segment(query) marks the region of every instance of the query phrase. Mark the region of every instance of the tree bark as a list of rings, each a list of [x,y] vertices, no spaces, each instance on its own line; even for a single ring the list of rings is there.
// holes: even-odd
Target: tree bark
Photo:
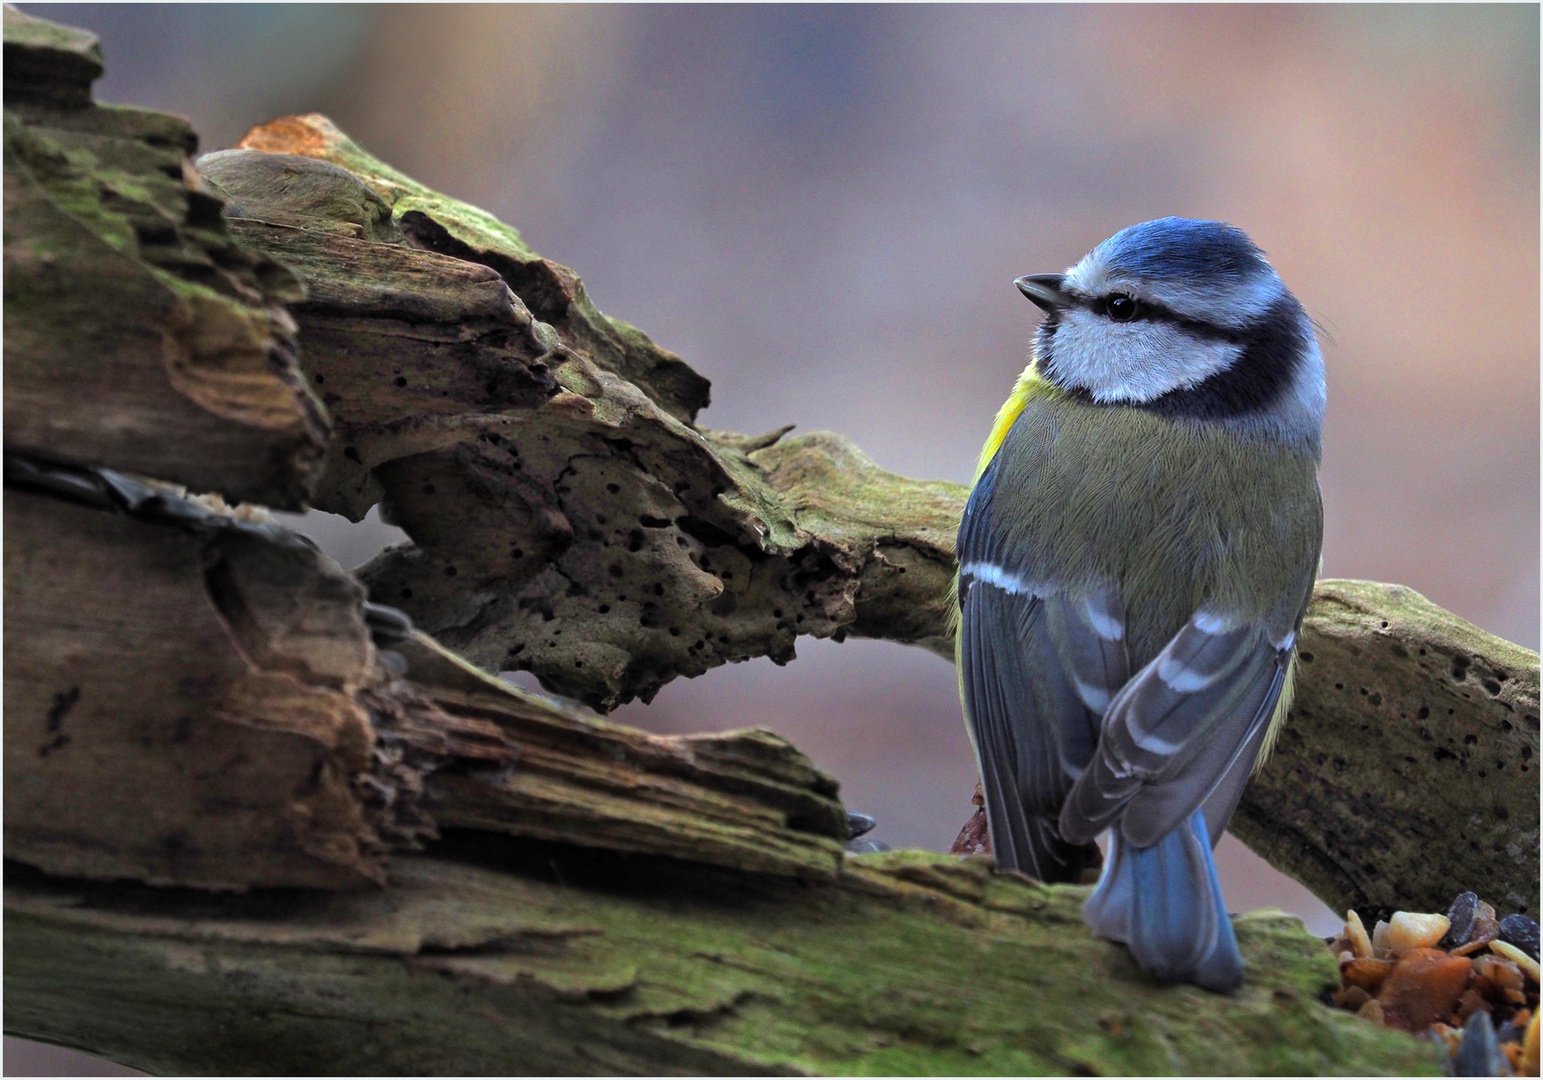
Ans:
[[[1153,984],[1076,916],[1085,889],[1040,886],[976,861],[912,852],[850,859],[836,783],[774,733],[653,737],[513,689],[476,667],[532,669],[548,687],[602,709],[735,658],[791,659],[797,634],[888,637],[952,655],[953,537],[964,489],[887,474],[835,434],[740,436],[696,427],[707,382],[636,329],[600,314],[573,273],[534,254],[513,229],[377,163],[319,116],[275,121],[193,168],[193,133],[172,117],[93,105],[94,38],[5,10],[6,385],[6,1029],[170,1072],[1407,1071],[1434,1067],[1434,1050],[1319,1005],[1335,965],[1297,921],[1266,915],[1238,919],[1250,984],[1234,999]],[[1324,581],[1304,629],[1299,701],[1281,745],[1244,802],[1239,831],[1276,863],[1341,905],[1437,909],[1463,887],[1531,913],[1537,885],[1538,660],[1395,587]],[[358,518],[375,502],[413,537],[352,577],[252,504],[298,507],[306,501]]]

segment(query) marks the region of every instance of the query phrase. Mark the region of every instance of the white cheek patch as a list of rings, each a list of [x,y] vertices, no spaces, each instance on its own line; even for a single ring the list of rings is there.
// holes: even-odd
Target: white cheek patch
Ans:
[[[1080,307],[1064,310],[1053,338],[1050,369],[1064,385],[1084,388],[1099,402],[1149,402],[1169,392],[1194,387],[1207,378],[1229,368],[1242,353],[1241,345],[1195,336],[1176,324],[1143,320],[1120,325]]]

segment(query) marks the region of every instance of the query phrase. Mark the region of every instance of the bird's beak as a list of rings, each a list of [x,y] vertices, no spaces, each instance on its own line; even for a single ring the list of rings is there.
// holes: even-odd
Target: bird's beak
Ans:
[[[1021,277],[1015,280],[1014,284],[1026,297],[1046,312],[1052,312],[1067,305],[1067,297],[1063,290],[1065,276],[1061,274],[1042,274]]]

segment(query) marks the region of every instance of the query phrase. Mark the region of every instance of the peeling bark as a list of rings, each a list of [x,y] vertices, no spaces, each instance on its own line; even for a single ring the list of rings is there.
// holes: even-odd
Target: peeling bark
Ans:
[[[236,888],[282,884],[337,888],[384,880],[384,854],[350,785],[367,765],[373,736],[356,697],[373,668],[359,585],[291,533],[208,516],[196,532],[134,519],[31,490],[16,490],[10,474],[5,499],[5,609],[13,629],[5,635],[5,855],[62,875]],[[187,503],[186,522],[199,510]]]
[[[374,643],[362,587],[321,553],[280,527],[110,473],[31,466],[13,452],[7,468],[6,611],[29,632],[6,636],[6,856],[61,875],[231,889],[278,885],[338,888],[385,882],[388,850],[415,850],[446,826],[684,859],[810,881],[835,879],[847,830],[835,783],[782,738],[764,730],[663,738],[580,715],[491,678],[418,632]]]

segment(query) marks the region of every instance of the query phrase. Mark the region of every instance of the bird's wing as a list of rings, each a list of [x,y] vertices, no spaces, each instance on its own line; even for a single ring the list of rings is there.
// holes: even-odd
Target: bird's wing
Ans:
[[[1184,822],[1198,807],[1207,806],[1208,828],[1219,838],[1264,739],[1287,675],[1294,635],[1274,644],[1263,621],[1245,621],[1203,611],[1195,615],[1148,665],[1115,695],[1104,715],[1097,752],[1066,800],[1059,819],[1061,835],[1070,842],[1085,842],[1118,822],[1123,836],[1136,847],[1148,847]]]
[[[960,583],[961,616],[959,665],[962,696],[978,759],[994,849],[998,862],[1046,881],[1075,880],[1088,853],[1062,841],[1055,826],[1062,803],[1092,757],[1097,744],[1100,715],[1129,674],[1119,596],[1108,589],[1081,593],[1030,581],[991,562],[972,561],[962,551]]]

